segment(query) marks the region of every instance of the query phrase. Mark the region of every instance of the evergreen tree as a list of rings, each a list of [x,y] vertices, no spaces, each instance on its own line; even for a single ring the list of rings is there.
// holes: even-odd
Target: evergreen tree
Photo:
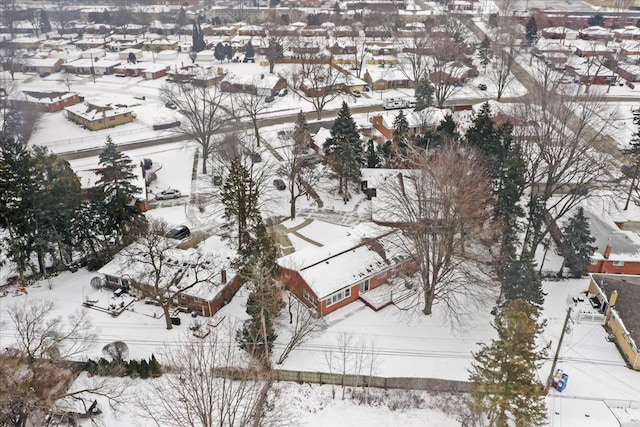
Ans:
[[[480,58],[480,63],[484,66],[484,70],[486,73],[486,68],[490,61],[491,53],[490,48],[491,44],[490,40],[486,34],[479,46],[478,50],[478,54]]]
[[[149,369],[149,365],[146,359],[142,359],[139,365],[139,371],[140,378],[145,379],[149,378],[149,373],[150,375]]]
[[[379,152],[376,148],[375,142],[371,138],[367,143],[367,148],[365,153],[367,168],[378,168],[382,165],[380,163]]]
[[[562,248],[565,258],[565,263],[569,268],[572,276],[578,278],[587,272],[587,268],[590,263],[590,260],[597,248],[593,244],[595,241],[591,234],[588,220],[584,214],[584,209],[580,206],[573,217],[571,217],[563,230],[563,237]]]
[[[258,203],[258,187],[253,179],[251,172],[243,163],[238,156],[230,164],[229,171],[222,188],[221,199],[224,206],[224,217],[227,223],[223,226],[226,238],[234,237],[237,241],[237,247],[238,251],[244,250],[249,241],[249,227],[255,223],[261,222],[261,218]]]
[[[247,44],[245,48],[245,58],[250,59],[255,57],[255,51],[251,41],[251,39],[250,39]]]
[[[393,143],[397,154],[404,158],[406,157],[408,145],[409,131],[409,127],[408,122],[405,115],[402,109],[396,116],[394,120],[393,127]]]
[[[203,51],[206,47],[206,44],[204,40],[204,35],[200,25],[197,21],[194,20],[192,30],[192,52],[196,52],[195,53]]]
[[[52,31],[52,29],[47,13],[45,9],[40,9],[40,31],[43,33],[47,33]]]
[[[129,361],[127,368],[127,373],[130,377],[135,378],[137,378],[140,374],[140,366],[137,360],[133,359]]]
[[[536,427],[545,425],[546,417],[546,409],[543,386],[537,378],[537,372],[541,367],[547,352],[547,347],[541,350],[537,348],[536,338],[544,330],[545,322],[538,320],[538,309],[525,301],[515,300],[508,303],[501,312],[497,314],[492,325],[496,330],[499,337],[488,344],[483,344],[478,352],[473,354],[474,360],[469,371],[472,384],[470,406],[471,411],[479,417],[486,418],[487,425],[499,427],[517,426]]]
[[[232,47],[228,44],[225,44],[224,49],[225,54],[225,58],[229,61],[233,58],[233,51]]]
[[[222,42],[218,42],[215,47],[214,50],[214,58],[221,62],[225,59],[225,50],[224,46]]]
[[[598,26],[603,27],[605,24],[604,16],[600,13],[597,13],[593,15],[593,16],[589,18],[587,22],[587,26]]]
[[[105,241],[114,240],[117,246],[134,240],[141,230],[139,226],[144,225],[143,217],[135,202],[137,196],[142,190],[133,183],[137,176],[132,172],[136,167],[129,157],[120,152],[109,136],[107,142],[99,157],[100,168],[95,172],[99,177],[95,190],[100,201],[102,213],[104,220],[102,233]]]
[[[500,159],[504,157],[500,141],[495,132],[495,125],[489,103],[487,102],[482,105],[481,109],[474,120],[472,125],[466,133],[466,140],[468,144],[482,153],[486,161],[489,172],[494,179],[498,176],[500,169]]]
[[[176,23],[177,23],[178,27],[182,28],[184,26],[188,24],[186,12],[186,9],[182,6],[179,11]]]
[[[422,76],[416,83],[415,91],[416,101],[416,110],[419,111],[423,109],[431,106],[433,102],[433,88],[431,82],[427,76]]]
[[[151,377],[154,378],[160,377],[162,374],[162,369],[160,364],[156,359],[154,354],[153,353],[149,362],[149,372]]]
[[[506,301],[521,300],[525,301],[537,307],[541,307],[544,302],[544,298],[541,280],[536,270],[536,263],[532,256],[525,252],[518,259],[514,252],[509,250],[509,253],[505,254],[507,260],[503,262],[504,267],[502,281],[503,279],[503,296]]]
[[[363,163],[363,151],[359,134],[347,103],[343,102],[341,109],[331,128],[331,136],[325,142],[323,146],[329,165],[339,180],[339,194],[342,194],[345,202],[349,200],[348,183],[353,182],[358,183],[361,177],[361,167]]]
[[[537,41],[539,37],[539,33],[537,25],[535,19],[532,15],[526,24],[525,31],[525,35],[527,42],[529,46],[533,45]]]

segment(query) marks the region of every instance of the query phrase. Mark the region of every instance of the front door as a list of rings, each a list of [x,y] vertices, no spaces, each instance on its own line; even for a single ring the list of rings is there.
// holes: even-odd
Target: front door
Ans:
[[[359,291],[361,294],[369,290],[369,279],[366,280],[360,284]]]

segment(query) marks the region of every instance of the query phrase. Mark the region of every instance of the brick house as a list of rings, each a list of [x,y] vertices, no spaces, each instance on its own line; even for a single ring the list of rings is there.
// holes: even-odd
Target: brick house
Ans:
[[[249,93],[264,96],[273,96],[286,87],[286,80],[276,75],[265,74],[255,75],[239,75],[228,72],[224,77],[220,84],[220,88],[221,92],[232,93]]]
[[[367,225],[361,224],[346,238],[322,247],[312,247],[284,256],[278,260],[278,275],[285,288],[294,294],[301,301],[311,308],[315,308],[320,316],[324,316],[359,299],[365,292],[375,289],[393,278],[415,269],[410,259],[400,252],[400,231],[384,229],[367,229]]]
[[[194,252],[177,248],[167,249],[163,254],[166,260],[163,266],[165,276],[173,281],[170,292],[177,292],[173,302],[174,306],[185,306],[191,311],[207,317],[212,316],[224,306],[228,304],[243,284],[242,279],[235,274],[228,280],[226,265],[215,264],[210,267],[201,264],[197,266],[192,261],[194,257]],[[153,297],[155,293],[154,285],[140,281],[149,271],[135,271],[136,268],[144,270],[146,265],[133,265],[122,251],[97,272],[104,275],[106,287],[114,290],[124,286],[133,288],[135,293],[139,293],[145,297]],[[196,270],[210,279],[191,286],[195,281]],[[181,292],[177,289],[189,287]],[[211,269],[219,270],[217,273]]]
[[[640,276],[595,274],[591,274],[589,286],[586,295],[593,309],[604,315],[604,323],[622,355],[631,369],[640,370],[640,351],[637,344],[640,340],[640,315],[637,308],[640,303]]]
[[[37,91],[22,91],[25,95],[25,102],[35,106],[37,110],[45,112],[53,112],[60,111],[67,107],[80,103],[80,98],[78,94],[74,92]]]

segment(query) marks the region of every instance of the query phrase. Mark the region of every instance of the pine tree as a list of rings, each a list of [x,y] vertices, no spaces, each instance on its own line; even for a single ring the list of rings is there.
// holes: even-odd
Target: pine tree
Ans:
[[[363,151],[359,134],[347,103],[343,102],[341,109],[331,128],[331,136],[327,139],[323,145],[325,155],[328,159],[328,163],[339,180],[339,194],[342,194],[346,203],[350,198],[348,187],[349,182],[353,182],[358,183],[361,177],[361,169],[363,162]]]
[[[423,109],[431,106],[433,102],[433,88],[431,82],[427,76],[422,76],[416,83],[415,93],[416,99],[416,110],[419,111]]]
[[[249,243],[248,234],[249,228],[252,223],[261,221],[258,203],[258,188],[251,174],[251,171],[245,166],[240,158],[236,157],[230,164],[228,174],[223,185],[221,196],[222,203],[224,206],[224,217],[226,222],[223,228],[225,231],[225,238],[229,239],[232,238],[237,239],[237,248],[239,251],[244,249],[245,245]]]
[[[539,33],[537,25],[535,19],[532,15],[526,25],[525,29],[526,33],[525,34],[527,42],[529,46],[533,45],[537,41],[539,37]]]
[[[497,135],[495,129],[495,123],[492,116],[490,105],[487,101],[482,106],[480,110],[466,134],[467,143],[482,153],[486,161],[489,172],[494,179],[499,175],[500,167],[501,166],[500,159],[504,157],[500,139]]]
[[[224,46],[222,42],[218,42],[215,47],[214,50],[214,58],[221,62],[225,59],[225,50]]]
[[[503,275],[503,296],[506,301],[523,300],[537,307],[543,307],[544,299],[541,280],[536,270],[536,263],[532,256],[526,252],[520,255],[519,260],[514,251],[509,251],[505,256]]]
[[[140,374],[140,366],[137,360],[133,359],[129,361],[127,368],[127,373],[130,377],[135,378],[137,378]]]
[[[228,44],[225,44],[224,49],[225,54],[225,58],[229,61],[233,58],[233,51],[232,47]]]
[[[394,120],[393,127],[393,142],[396,152],[401,158],[405,158],[407,153],[409,133],[409,125],[407,119],[402,110],[397,114]]]
[[[587,268],[590,263],[590,260],[597,248],[593,244],[595,241],[591,234],[588,220],[584,214],[584,209],[579,207],[574,216],[569,219],[567,224],[563,230],[563,242],[562,250],[565,256],[565,264],[567,264],[573,277],[579,278],[587,272]]]
[[[99,177],[95,191],[102,204],[101,208],[104,219],[104,228],[102,232],[106,242],[114,238],[116,244],[122,244],[128,241],[133,241],[141,230],[138,226],[142,224],[144,218],[135,203],[135,198],[142,190],[133,184],[136,177],[133,172],[136,167],[129,157],[120,152],[109,136],[107,142],[99,157],[100,168],[95,172]]]
[[[486,73],[486,68],[490,61],[491,53],[490,48],[491,44],[490,40],[486,34],[479,46],[478,50],[478,54],[480,58],[480,63],[484,66],[484,70]]]
[[[485,418],[487,425],[502,427],[514,426],[535,427],[545,425],[546,413],[543,386],[537,378],[537,370],[540,369],[547,352],[546,348],[541,350],[537,348],[536,338],[544,330],[545,322],[538,320],[538,308],[522,300],[515,300],[508,303],[496,316],[493,323],[498,335],[490,344],[483,344],[478,352],[473,354],[474,360],[470,369],[471,392],[470,409],[476,416]]]
[[[245,58],[250,59],[251,59],[255,57],[255,51],[251,41],[251,38],[247,43],[245,50]]]
[[[139,372],[140,378],[145,379],[149,378],[149,365],[146,359],[142,359],[139,365]]]
[[[379,152],[376,148],[375,142],[371,138],[367,143],[367,147],[365,155],[368,168],[378,168],[381,166],[380,161],[378,154]]]
[[[161,376],[162,374],[162,369],[160,364],[156,359],[154,354],[153,353],[149,362],[149,373],[152,378],[156,378]]]
[[[204,36],[203,32],[199,23],[194,20],[192,30],[192,52],[196,53],[202,51],[206,48],[206,44],[204,40]]]
[[[600,13],[597,13],[590,17],[587,22],[587,26],[604,26],[605,24],[604,16]]]
[[[40,31],[44,34],[52,31],[52,29],[47,13],[45,9],[41,9],[40,12]]]

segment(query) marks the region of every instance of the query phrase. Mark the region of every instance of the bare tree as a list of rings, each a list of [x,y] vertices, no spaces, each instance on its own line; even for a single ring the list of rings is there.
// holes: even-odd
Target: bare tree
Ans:
[[[465,311],[474,305],[481,305],[492,283],[490,278],[492,254],[490,249],[496,233],[491,223],[492,192],[489,178],[472,151],[447,146],[443,148],[412,154],[409,161],[415,168],[400,173],[393,179],[387,179],[377,194],[385,199],[385,204],[380,210],[388,222],[395,223],[403,232],[403,237],[398,244],[400,250],[414,262],[418,268],[417,279],[422,290],[421,297],[416,303],[422,302],[424,315],[431,315],[434,303],[444,304],[445,312],[453,321],[462,322]]]
[[[102,397],[114,408],[125,400],[128,382],[122,381],[115,382],[108,378],[93,377],[89,378],[82,374],[78,380],[78,367],[63,361],[54,361],[47,359],[27,359],[22,353],[6,352],[0,355],[0,425],[5,426],[22,427],[47,424],[47,417],[57,413],[67,413],[71,408],[77,413],[79,407],[83,408],[80,416],[89,417],[95,414],[96,398]]]
[[[434,96],[438,106],[442,107],[447,99],[460,90],[461,84],[465,79],[465,68],[462,63],[465,57],[461,47],[451,48],[454,43],[453,38],[439,38],[431,40],[429,48],[431,53],[428,66],[429,74],[429,78],[433,86]]]
[[[9,32],[12,40],[15,36],[15,25],[18,20],[18,16],[20,8],[19,4],[14,0],[0,0],[0,13],[2,17],[2,22],[7,28]]]
[[[54,15],[58,33],[62,35],[64,32],[66,25],[71,21],[75,19],[80,14],[77,10],[72,9],[69,2],[62,1],[55,4],[55,13]]]
[[[368,53],[366,49],[368,41],[366,35],[358,29],[353,29],[353,30],[349,37],[353,51],[352,52],[356,74],[356,78],[361,78],[362,74],[363,65]]]
[[[290,199],[290,216],[292,219],[296,217],[296,203],[299,198],[305,196],[309,197],[313,188],[319,181],[322,176],[322,172],[313,163],[316,154],[308,154],[309,148],[308,142],[304,141],[296,141],[293,132],[285,132],[279,136],[283,141],[282,145],[285,149],[284,160],[279,169],[279,173],[287,177],[287,187]]]
[[[606,132],[616,124],[617,116],[597,94],[565,94],[555,73],[544,68],[535,73],[537,84],[535,90],[529,92],[527,102],[521,103],[515,113],[518,121],[525,125],[517,128],[516,138],[520,139],[524,154],[524,158],[528,159],[526,180],[530,196],[529,206],[542,206],[556,222],[595,191],[603,188],[613,178],[610,166],[620,154],[616,143]],[[536,221],[530,216],[523,249],[533,254],[547,233],[547,221]]]
[[[203,339],[188,337],[161,355],[163,365],[172,370],[173,374],[163,375],[151,384],[150,398],[139,399],[139,405],[144,417],[151,419],[159,426],[181,426],[224,427],[258,425],[260,414],[258,409],[262,386],[254,371],[246,368],[242,353],[231,338],[234,327],[226,321],[211,330],[209,335]]]
[[[517,39],[515,31],[510,25],[507,30],[498,34],[492,45],[493,51],[493,62],[490,69],[489,78],[493,81],[496,86],[497,94],[497,100],[499,101],[506,90],[514,79],[512,72],[513,65],[515,61]]]
[[[55,308],[55,304],[48,300],[35,299],[29,300],[23,305],[15,305],[9,308],[8,314],[16,333],[16,346],[20,354],[30,359],[41,357],[58,358],[68,358],[80,354],[90,348],[91,342],[95,337],[92,326],[84,311],[79,312],[69,315],[67,319],[52,316],[52,312]]]
[[[164,222],[155,220],[150,222],[148,230],[138,241],[125,249],[122,255],[128,262],[123,275],[134,281],[134,285],[146,296],[154,299],[162,309],[167,329],[172,329],[170,310],[174,301],[184,292],[199,286],[206,286],[212,288],[223,285],[220,281],[219,261],[214,255],[204,253],[198,250],[184,251],[175,248],[175,244],[165,237],[168,230],[167,226]]]
[[[429,54],[432,42],[430,32],[428,31],[414,31],[411,38],[407,39],[401,39],[399,44],[403,46],[404,53],[402,55],[403,60],[400,65],[400,69],[405,76],[416,85],[419,80],[429,74],[429,67],[430,61]]]
[[[256,146],[260,146],[260,135],[258,121],[258,115],[268,107],[265,101],[265,97],[258,91],[257,87],[258,81],[254,79],[253,84],[254,89],[256,90],[249,93],[245,92],[235,94],[232,100],[233,104],[237,107],[239,111],[233,111],[239,119],[244,115],[248,116],[252,124],[255,136]]]
[[[127,344],[122,341],[114,341],[104,346],[102,350],[103,354],[109,357],[115,361],[121,361],[127,358],[129,354],[129,350]]]
[[[11,77],[12,82],[13,81],[15,72],[21,71],[22,67],[26,62],[25,57],[25,51],[19,48],[10,42],[11,43],[4,43],[4,47],[0,49],[0,64],[2,64],[4,70],[8,72]]]
[[[288,292],[288,311],[289,321],[286,329],[289,339],[278,359],[276,364],[282,364],[290,353],[304,343],[320,329],[326,326],[325,322],[319,317],[316,312],[297,299],[292,293]]]
[[[203,175],[207,173],[207,163],[215,148],[213,144],[213,138],[230,120],[229,110],[221,105],[226,96],[216,88],[209,88],[197,86],[190,84],[175,84],[162,86],[161,93],[162,101],[174,103],[184,119],[183,119],[178,130],[184,135],[195,140],[199,145],[203,159],[202,170]]]
[[[285,39],[282,37],[270,34],[267,39],[267,45],[265,51],[265,56],[269,64],[269,73],[272,74],[276,63],[284,57]]]
[[[314,58],[310,55],[303,55],[304,57],[299,65],[292,67],[292,71],[285,77],[289,88],[304,100],[312,104],[317,114],[318,120],[322,119],[322,113],[327,104],[335,99],[339,94],[339,89],[337,85],[342,75],[336,68],[331,65],[331,60]]]

